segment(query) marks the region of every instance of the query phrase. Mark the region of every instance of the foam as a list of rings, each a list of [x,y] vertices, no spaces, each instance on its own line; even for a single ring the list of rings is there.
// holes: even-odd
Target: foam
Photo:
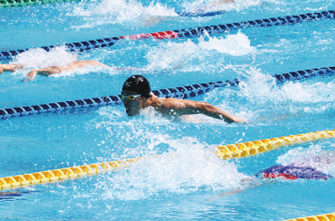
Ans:
[[[150,17],[155,16],[177,16],[173,9],[170,9],[166,6],[160,3],[151,3],[147,6],[142,5],[140,2],[133,0],[114,0],[112,1],[108,0],[104,0],[100,2],[96,2],[86,5],[80,5],[75,7],[72,11],[67,14],[67,16],[82,16],[86,23],[83,25],[72,27],[73,28],[90,28],[107,24],[121,24],[129,26],[137,25],[141,24]]]
[[[197,1],[190,2],[186,2],[182,5],[185,9],[185,11],[189,12],[193,12],[195,13],[200,10],[204,12],[221,11],[234,11],[232,10],[240,11],[246,8],[253,6],[259,5],[263,2],[259,0],[234,0],[234,3],[219,3],[222,1],[218,0],[195,0]]]
[[[186,137],[179,139],[173,139],[168,136],[163,136],[160,141],[168,144],[170,148],[176,150],[171,153],[165,153],[157,157],[143,160],[126,170],[119,171],[104,178],[107,179],[98,183],[98,188],[103,188],[104,192],[103,196],[107,199],[132,200],[137,200],[166,193],[186,194],[200,189],[219,190],[226,190],[239,186],[240,181],[247,176],[237,172],[237,169],[235,165],[226,161],[222,161],[212,153],[211,148],[205,149],[208,145],[204,143],[199,143],[195,138]]]
[[[247,78],[247,80],[244,80],[240,83],[241,93],[239,96],[243,97],[253,103],[259,103],[274,102],[278,104],[280,103],[295,102],[308,102],[312,103],[327,102],[332,102],[335,98],[332,92],[335,88],[334,89],[335,85],[333,81],[329,82],[298,82],[289,81],[282,85],[278,85],[275,80],[271,75],[263,73],[258,69],[252,66],[247,67],[242,70],[238,70],[240,74]],[[314,93],[317,91],[319,93]]]
[[[317,145],[310,145],[308,148],[298,147],[290,150],[286,153],[279,157],[276,163],[284,165],[294,164],[295,166],[304,167],[311,167],[327,174],[335,175],[335,152],[332,150],[328,150],[334,148],[334,145],[327,141]]]
[[[237,34],[229,35],[225,38],[221,37],[217,38],[208,36],[200,38],[198,44],[189,39],[182,43],[169,42],[161,44],[156,47],[152,47],[147,54],[146,57],[148,64],[147,68],[156,70],[163,69],[185,69],[189,70],[190,66],[196,69],[202,70],[205,64],[212,61],[207,58],[216,56],[220,57],[216,61],[216,65],[218,63],[224,64],[225,57],[237,57],[254,55],[257,51],[257,49],[250,45],[250,41],[246,35],[239,31]]]
[[[77,60],[77,55],[72,53],[67,52],[65,47],[64,46],[60,46],[52,49],[48,52],[41,48],[34,48],[22,53],[15,57],[12,63],[16,64],[20,64],[24,65],[25,68],[41,68],[49,66],[65,66],[72,63]]]

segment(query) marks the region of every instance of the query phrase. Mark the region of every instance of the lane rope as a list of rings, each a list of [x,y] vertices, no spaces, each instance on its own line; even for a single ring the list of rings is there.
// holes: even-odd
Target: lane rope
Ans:
[[[120,95],[113,95],[109,96],[99,97],[78,100],[66,101],[44,104],[20,107],[8,108],[0,109],[0,118],[5,119],[13,117],[31,115],[43,113],[56,112],[93,107],[97,107],[109,105],[121,105],[122,101]],[[216,88],[231,87],[237,87],[240,82],[239,78],[238,79],[230,80],[213,82],[196,84],[186,86],[171,88],[155,90],[152,91],[156,96],[166,98],[176,98],[185,99],[195,97],[211,91]],[[277,83],[283,83],[287,81],[291,81],[311,78],[316,77],[331,76],[335,74],[335,67],[321,67],[323,68],[318,68],[302,70],[280,74],[272,76],[276,79]]]
[[[57,3],[75,1],[80,1],[78,0],[0,0],[0,8],[18,7],[26,6],[37,5],[47,4],[52,3]]]
[[[305,217],[299,218],[286,220],[289,221],[335,221],[335,213],[328,213],[330,214],[326,214],[314,216]]]
[[[118,169],[127,167],[137,162],[142,159],[146,159],[148,157],[139,157],[141,158],[136,158],[120,160],[108,162],[85,165],[45,171],[27,174],[8,177],[0,178],[0,189],[5,189],[21,187],[23,186],[54,182],[62,180],[71,179],[91,175],[93,175],[108,171],[112,171]],[[310,142],[324,139],[333,138],[335,137],[335,129],[333,130],[328,130],[295,135],[285,136],[277,138],[266,139],[221,146],[216,149],[216,153],[219,158],[225,160],[235,158],[241,158],[251,156],[282,147]]]
[[[298,15],[277,17],[265,19],[260,19],[249,21],[245,21],[236,23],[232,23],[216,25],[185,29],[178,30],[149,33],[136,34],[132,35],[99,39],[79,42],[69,43],[64,44],[68,51],[73,52],[82,52],[87,51],[98,48],[110,47],[119,41],[125,39],[130,40],[149,39],[167,39],[184,38],[197,37],[203,35],[204,33],[213,34],[228,32],[234,30],[246,28],[251,27],[257,28],[258,27],[266,27],[290,25],[307,22],[334,19],[335,17],[335,11],[331,10],[330,11],[326,11],[302,14]],[[23,49],[19,50],[15,50],[7,51],[0,52],[0,59],[8,59],[12,58],[17,55],[26,51],[30,49]],[[53,45],[49,46],[41,46],[45,51],[49,51],[54,48],[61,45]]]
[[[328,130],[308,133],[295,135],[285,136],[277,138],[265,139],[254,141],[235,144],[226,145],[218,147],[216,152],[219,158],[227,160],[227,159],[240,158],[251,156],[282,147],[306,143],[323,139],[334,138],[335,136],[335,129],[330,131]]]

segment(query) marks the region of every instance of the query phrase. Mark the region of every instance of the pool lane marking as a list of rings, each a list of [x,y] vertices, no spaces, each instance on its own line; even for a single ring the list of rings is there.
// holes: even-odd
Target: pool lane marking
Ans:
[[[8,177],[0,178],[0,189],[5,189],[16,188],[28,185],[33,185],[38,184],[55,182],[63,180],[72,179],[85,176],[94,175],[107,171],[111,171],[127,167],[143,159],[144,159],[160,156],[156,155],[157,156],[144,157],[120,160],[115,161],[78,166],[71,167],[27,174]],[[241,158],[251,156],[282,147],[305,143],[324,139],[335,138],[335,129],[333,130],[328,130],[295,135],[286,136],[275,138],[265,139],[241,143],[225,145],[223,146],[217,147],[215,152],[220,159],[226,160],[236,158]]]
[[[204,35],[204,33],[212,34],[223,33],[235,30],[251,27],[257,28],[258,27],[266,27],[290,25],[306,22],[334,19],[335,17],[335,11],[331,10],[329,11],[316,12],[297,15],[276,17],[270,18],[253,20],[234,23],[229,23],[216,25],[185,29],[146,33],[123,36],[99,39],[64,44],[68,51],[83,52],[98,48],[110,47],[119,41],[125,39],[130,40],[149,39],[166,39],[185,38],[198,37]],[[0,59],[9,59],[30,49],[29,48],[25,49],[6,51],[0,52]],[[39,47],[47,51],[63,44],[57,45],[45,46]]]
[[[328,213],[330,214],[325,214],[314,216],[304,217],[293,219],[286,220],[289,221],[335,221],[335,213]]]
[[[265,139],[254,141],[235,144],[226,145],[218,147],[216,152],[219,158],[227,160],[227,159],[240,158],[251,156],[275,149],[280,147],[306,143],[323,139],[334,138],[335,136],[335,130],[324,130],[326,131],[321,131],[295,135],[286,136],[277,138]]]
[[[7,189],[30,185],[45,183],[56,182],[62,180],[72,179],[84,176],[93,175],[106,171],[111,171],[122,168],[127,167],[132,164],[136,163],[145,157],[141,157],[139,158],[127,159],[108,162],[92,164],[65,168],[32,173],[28,174],[14,176],[10,177],[0,178],[0,189]]]
[[[107,96],[78,100],[66,101],[44,104],[11,108],[0,108],[0,118],[3,119],[20,116],[24,116],[36,114],[62,111],[78,109],[93,107],[97,107],[109,105],[121,105],[122,101],[120,95]],[[229,87],[237,87],[240,82],[239,79],[230,80],[213,82],[196,84],[186,86],[155,90],[151,91],[158,97],[171,98],[169,97],[175,98],[186,99],[198,96],[211,91],[216,88]],[[280,74],[272,76],[276,79],[277,83],[283,83],[287,81],[291,81],[305,79],[318,76],[319,77],[335,75],[335,67],[321,67],[323,68],[318,68],[302,70]]]
[[[18,7],[27,6],[35,5],[39,5],[53,3],[57,3],[73,1],[80,1],[78,0],[0,0],[0,8]]]

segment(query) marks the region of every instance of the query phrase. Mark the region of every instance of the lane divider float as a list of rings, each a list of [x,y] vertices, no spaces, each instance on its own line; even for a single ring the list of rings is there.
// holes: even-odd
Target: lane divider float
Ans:
[[[228,32],[234,30],[246,28],[251,27],[257,28],[258,27],[266,27],[290,25],[301,23],[314,21],[334,19],[335,17],[335,11],[331,10],[330,11],[326,11],[302,14],[298,15],[277,17],[232,23],[208,26],[193,28],[177,30],[148,33],[137,34],[125,36],[106,38],[79,42],[69,43],[64,44],[68,51],[82,52],[87,51],[98,48],[111,47],[117,42],[124,39],[130,40],[149,39],[147,38],[156,39],[167,39],[184,38],[197,37],[203,35],[204,33],[213,34]],[[30,49],[26,49],[6,51],[0,52],[0,59],[9,59]],[[46,52],[60,45],[52,45],[50,46],[41,46]]]
[[[139,157],[141,158],[136,158],[100,163],[65,168],[27,174],[8,177],[0,178],[0,189],[5,189],[21,187],[23,186],[54,182],[68,179],[72,179],[85,176],[98,174],[103,172],[110,171],[130,166],[142,159],[146,159],[146,157]],[[219,158],[225,160],[235,158],[241,158],[251,156],[285,146],[305,143],[324,139],[333,138],[335,137],[335,129],[333,130],[328,130],[295,135],[285,136],[277,138],[266,139],[221,146],[217,148],[216,153]]]
[[[303,134],[293,135],[281,137],[277,138],[265,139],[254,141],[227,145],[221,146],[217,148],[216,153],[219,158],[226,160],[236,158],[241,158],[258,154],[285,146],[289,146],[294,145],[306,143],[324,139],[333,138],[335,137],[335,129],[333,130],[328,130]]]
[[[3,119],[20,116],[24,116],[38,114],[42,113],[57,112],[68,110],[78,109],[111,105],[120,105],[122,102],[120,95],[113,95],[111,96],[107,96],[92,98],[78,100],[66,101],[44,104],[20,107],[8,108],[4,108],[0,109],[0,118]],[[155,90],[151,91],[158,97],[171,98],[169,97],[175,98],[186,99],[198,96],[213,90],[216,88],[229,87],[237,87],[240,82],[239,79],[230,80],[213,82],[196,84],[186,86]],[[279,74],[272,76],[276,79],[277,83],[283,83],[287,81],[291,81],[305,79],[315,77],[331,76],[335,74],[335,67],[323,67],[321,68],[317,68]]]
[[[69,2],[74,0],[0,0],[0,8],[17,7],[27,6],[36,5],[46,4],[59,2]]]
[[[335,221],[335,213],[328,213],[330,214],[326,214],[314,216],[305,217],[299,218],[286,220],[289,221]]]
[[[137,158],[121,160],[114,161],[102,163],[91,164],[87,165],[70,167],[66,168],[45,171],[21,175],[14,176],[10,177],[0,178],[0,189],[7,189],[37,184],[54,182],[62,180],[72,179],[84,176],[93,175],[106,171],[111,171],[125,167],[138,162],[143,157]]]

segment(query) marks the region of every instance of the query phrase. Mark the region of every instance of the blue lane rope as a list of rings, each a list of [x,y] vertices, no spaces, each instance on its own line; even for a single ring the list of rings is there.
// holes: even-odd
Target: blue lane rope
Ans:
[[[167,31],[133,35],[116,37],[99,39],[79,42],[70,43],[66,43],[65,47],[70,51],[82,52],[98,48],[101,48],[113,46],[115,43],[123,39],[127,39],[134,40],[150,38],[157,39],[184,38],[182,37],[188,38],[196,36],[201,36],[206,32],[210,34],[222,33],[234,30],[239,29],[250,27],[267,27],[276,26],[291,25],[299,23],[307,22],[330,19],[335,19],[335,12],[332,10],[326,11],[311,13],[290,16],[286,16],[266,19],[260,19],[251,21],[247,21],[236,23],[232,23],[216,25],[185,29],[171,31]],[[12,58],[17,55],[26,51],[30,49],[24,49],[20,50],[16,50],[6,51],[0,52],[0,59],[8,59]],[[60,45],[52,45],[50,46],[44,46],[40,48],[42,48],[47,51],[48,51]]]
[[[44,104],[21,107],[9,108],[0,109],[0,118],[4,119],[12,117],[29,115],[47,112],[57,112],[65,110],[69,110],[92,107],[111,105],[119,105],[123,103],[119,94],[116,96],[108,96],[85,99]],[[240,81],[239,79],[232,80],[196,84],[180,87],[170,88],[151,91],[158,97],[171,98],[169,97],[184,99],[195,97],[203,94],[218,88],[235,86],[239,85]],[[291,81],[310,78],[318,76],[330,76],[335,74],[335,67],[322,67],[324,68],[319,68],[295,71],[281,74],[277,74],[273,76],[276,79],[277,83],[283,83],[287,81]]]
[[[212,11],[206,12],[202,10],[198,10],[195,12],[188,12],[186,11],[176,12],[179,16],[186,17],[206,17],[219,15],[227,12],[223,10],[216,11]]]

